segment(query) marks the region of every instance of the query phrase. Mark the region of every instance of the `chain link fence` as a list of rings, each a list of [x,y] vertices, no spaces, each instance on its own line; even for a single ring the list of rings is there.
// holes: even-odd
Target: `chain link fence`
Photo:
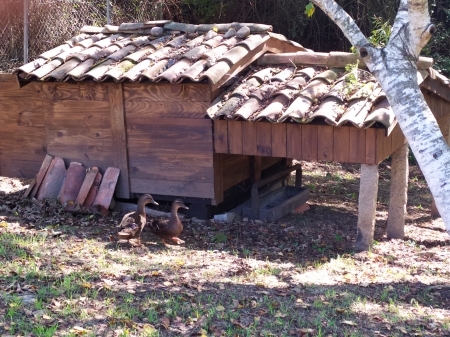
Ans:
[[[28,54],[28,61],[35,59],[38,55],[60,44],[78,33],[83,25],[104,26],[107,22],[108,4],[110,11],[111,24],[118,25],[124,22],[139,22],[154,20],[160,16],[158,5],[159,1],[142,0],[17,0],[0,0],[0,72],[11,72],[18,66],[26,62],[24,55]]]

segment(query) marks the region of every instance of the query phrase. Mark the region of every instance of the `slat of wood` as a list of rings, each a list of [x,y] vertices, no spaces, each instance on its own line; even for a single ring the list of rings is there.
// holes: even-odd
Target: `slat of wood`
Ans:
[[[18,84],[18,80],[17,75],[13,74],[5,73],[0,73],[0,83],[10,83],[19,85]]]
[[[131,190],[134,193],[144,193],[159,194],[171,196],[205,198],[214,199],[214,183],[189,182],[160,180],[130,178]]]
[[[349,145],[350,133],[350,127],[340,126],[342,127],[336,127],[334,131],[334,135],[333,154],[334,161],[341,162],[348,162],[350,157],[350,149]]]
[[[152,118],[135,120],[135,122],[127,117],[127,128],[131,131],[145,131],[149,130],[156,131],[163,127],[167,128],[167,130],[174,130],[190,128],[195,128],[207,130],[212,128],[212,121],[208,119],[177,118],[171,119],[169,123],[166,118]]]
[[[97,101],[74,101],[69,104],[66,102],[59,101],[55,103],[54,102],[53,113],[46,117],[46,124],[48,128],[55,129],[59,128],[62,129],[76,129],[78,128],[87,129],[91,128],[96,129],[102,129],[110,127],[110,123],[109,102]]]
[[[48,104],[43,104],[42,100],[32,101],[29,99],[9,99],[1,100],[0,98],[0,123],[4,126],[16,125],[24,128],[27,127],[44,127],[45,125],[44,118],[45,112],[49,110],[50,106],[50,102],[45,102]]]
[[[28,197],[35,186],[36,184],[36,178],[35,176],[29,185],[26,191],[24,192],[23,197],[23,198],[27,198]]]
[[[392,140],[392,153],[393,153],[407,142],[399,125],[397,124],[391,134]]]
[[[57,198],[58,195],[64,181],[66,173],[65,165],[63,159],[58,157],[54,157],[52,161],[37,193],[36,199],[41,200],[45,198]]]
[[[250,169],[249,156],[231,155],[222,155],[222,163],[224,175],[223,180],[223,189],[226,190],[231,187],[241,182],[246,179],[250,177]]]
[[[302,159],[302,144],[301,146],[302,138],[302,125],[300,124],[294,123],[291,123],[287,124],[287,157],[290,158],[298,159]]]
[[[67,170],[65,179],[60,191],[57,197],[58,201],[63,205],[69,204],[74,205],[76,199],[84,180],[86,173],[86,168],[82,166],[82,164],[75,162],[71,162],[69,167]]]
[[[228,143],[229,149],[228,153],[233,154],[242,154],[242,123],[246,123],[245,122],[239,121],[228,121]]]
[[[213,204],[219,204],[223,201],[224,197],[223,193],[224,191],[224,183],[223,158],[226,155],[220,154],[214,154],[214,199]]]
[[[355,128],[351,127],[350,130],[350,140],[349,138],[350,146],[350,153],[349,162],[354,163],[365,163],[366,153],[365,154],[366,148],[366,130],[364,129]]]
[[[132,100],[164,101],[179,101],[184,102],[188,101],[199,102],[210,102],[210,88],[208,84],[158,84],[136,83],[124,83],[124,97],[125,101]]]
[[[272,124],[267,122],[258,122],[260,123],[256,123],[257,127],[257,151],[259,156],[271,156],[272,154],[272,127],[271,129]]]
[[[242,137],[243,151],[242,153],[246,155],[258,155],[257,144],[257,123],[246,122],[242,124]]]
[[[8,156],[0,156],[0,176],[11,177],[17,177],[30,179],[34,177],[38,173],[42,160],[37,161],[21,160],[16,159],[12,159]]]
[[[376,129],[374,128],[370,128],[366,129],[366,157],[365,164],[370,164],[372,165],[377,164],[376,155]]]
[[[24,87],[20,88],[12,83],[0,83],[0,98],[8,100],[9,99],[21,99],[26,98],[35,101],[39,100],[43,95],[41,91],[42,89],[42,83],[36,82],[31,82]]]
[[[228,130],[227,121],[225,120],[214,120],[214,151],[217,153],[224,153],[224,154],[228,153],[229,148],[228,145],[228,133],[227,128]]]
[[[148,148],[144,149],[134,148],[129,148],[130,172],[134,170],[134,166],[138,167],[147,165],[151,163],[162,165],[173,166],[185,167],[193,166],[198,167],[213,168],[213,155],[210,151],[206,152],[193,149],[190,151],[182,151],[175,149],[171,149],[163,150],[155,148]]]
[[[46,155],[44,159],[37,175],[36,176],[35,185],[29,195],[31,197],[29,198],[34,198],[44,178],[53,159],[53,157],[49,155]]]
[[[125,117],[123,96],[122,83],[108,83],[108,90],[111,118],[112,144],[114,148],[113,155],[113,165],[121,171],[117,183],[116,192],[116,196],[120,198],[130,198],[129,172],[128,165],[127,138],[125,124]]]
[[[376,131],[376,163],[378,164],[384,160],[385,158],[391,154],[391,137],[386,137],[385,134],[385,130],[383,129],[375,129]]]
[[[318,149],[317,154],[318,152],[317,158],[318,160],[329,161],[334,161],[333,154],[334,127],[330,126],[318,125]]]
[[[83,203],[83,207],[91,208],[93,205],[99,189],[102,179],[103,175],[99,172],[97,172],[93,183],[88,193],[84,202]]]
[[[54,101],[65,100],[88,101],[103,101],[107,102],[109,100],[108,96],[107,87],[104,83],[91,83],[84,82],[80,83],[42,83],[43,95]]]
[[[193,149],[198,152],[208,152],[212,154],[213,150],[212,138],[208,135],[204,134],[189,134],[189,131],[175,134],[161,134],[156,138],[150,138],[131,136],[128,139],[128,146],[129,150],[132,148],[142,148],[146,146],[150,146],[156,149],[160,149],[162,151],[166,151],[172,149],[189,152]]]
[[[111,146],[95,146],[91,145],[81,146],[68,146],[55,143],[49,141],[48,149],[48,153],[52,154],[52,155],[61,157],[68,158],[73,161],[81,162],[84,166],[89,167],[98,166],[101,170],[105,170],[109,166],[113,166],[113,154],[114,148]]]
[[[307,124],[302,126],[301,144],[302,148],[302,158],[309,161],[313,161],[317,160],[318,156],[318,126],[316,125]]]
[[[108,213],[109,207],[111,203],[119,176],[120,172],[119,168],[108,167],[104,174],[99,188],[95,199],[92,207],[96,208],[101,214],[106,216]]]
[[[125,101],[125,108],[127,119],[130,123],[137,123],[148,118],[185,118],[204,119],[206,115],[206,111],[210,105],[209,102],[197,102],[157,101],[135,100]]]
[[[272,125],[272,156],[275,157],[286,157],[287,139],[287,130],[286,125],[285,123],[281,123],[275,124],[277,123],[273,124]]]
[[[82,129],[81,127],[74,129],[61,129],[63,128],[54,129],[49,127],[47,130],[47,136],[52,144],[57,144],[69,146],[87,146],[91,145],[100,146],[111,146],[112,142],[112,134],[111,129]]]
[[[75,205],[83,205],[86,200],[89,193],[99,172],[97,167],[93,167],[92,169],[88,169],[88,170],[83,181],[78,194],[75,201]]]
[[[198,167],[190,165],[186,163],[180,165],[163,163],[152,160],[148,160],[145,162],[140,157],[140,165],[135,158],[130,157],[130,178],[138,178],[147,179],[149,178],[159,180],[170,180],[204,182],[213,182],[214,176],[214,169],[211,167]]]

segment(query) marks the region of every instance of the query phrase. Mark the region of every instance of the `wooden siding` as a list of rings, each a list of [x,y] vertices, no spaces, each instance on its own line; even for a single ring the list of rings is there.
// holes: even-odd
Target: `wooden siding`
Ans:
[[[44,116],[45,112],[51,104],[42,99],[42,83],[32,83],[20,89],[15,75],[4,74],[0,74],[0,123],[2,127],[0,134],[0,176],[32,178],[39,170],[47,150],[46,135],[44,124]]]
[[[423,93],[428,105],[436,118],[439,125],[440,129],[443,134],[444,138],[449,142],[450,136],[450,102],[441,98],[437,95],[427,91],[422,90]]]
[[[147,192],[155,194],[212,199],[213,205],[219,191],[214,185],[214,179],[212,121],[205,118],[206,110],[210,102],[209,86],[202,84],[138,84],[124,83],[124,92],[127,140],[129,164],[131,192],[140,193]]]
[[[385,137],[385,129],[379,128],[359,129],[352,126],[335,127],[324,125],[302,124],[289,123],[275,124],[263,122],[254,123],[239,121],[214,120],[214,148],[216,153],[284,157],[312,161],[322,160],[355,163],[378,164],[406,142],[398,124],[394,129],[389,137]]]

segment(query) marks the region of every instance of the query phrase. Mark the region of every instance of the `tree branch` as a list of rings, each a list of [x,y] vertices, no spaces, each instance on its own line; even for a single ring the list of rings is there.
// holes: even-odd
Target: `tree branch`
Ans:
[[[407,0],[408,7],[409,25],[409,32],[410,48],[415,54],[418,57],[422,49],[427,43],[436,30],[435,26],[431,24],[430,18],[428,10],[428,0]]]
[[[344,9],[333,0],[311,0],[311,2],[315,4],[319,7],[335,22],[355,48],[359,51],[361,47],[369,44],[369,42],[356,24],[354,20],[346,13]]]
[[[389,43],[396,37],[399,35],[401,28],[406,26],[408,23],[408,0],[401,0],[399,8],[393,25],[389,41]]]

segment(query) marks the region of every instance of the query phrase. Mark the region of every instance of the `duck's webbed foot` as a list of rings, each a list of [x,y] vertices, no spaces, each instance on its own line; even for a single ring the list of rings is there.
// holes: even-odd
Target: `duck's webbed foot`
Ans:
[[[170,238],[178,244],[181,244],[185,242],[185,241],[182,240],[176,237],[174,237]]]

